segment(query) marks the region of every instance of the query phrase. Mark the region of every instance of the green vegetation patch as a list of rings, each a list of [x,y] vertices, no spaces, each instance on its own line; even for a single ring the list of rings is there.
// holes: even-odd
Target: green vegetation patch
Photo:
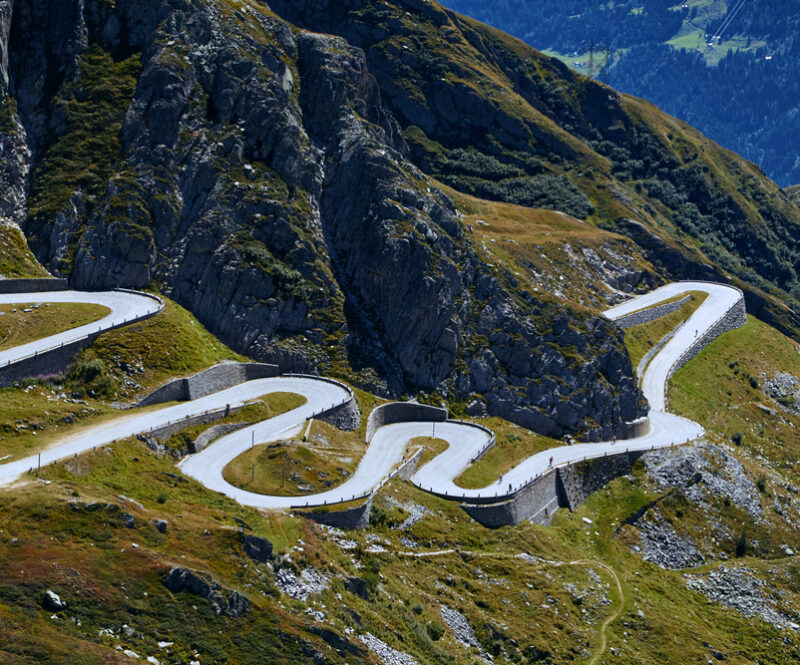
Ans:
[[[110,313],[109,309],[100,305],[77,303],[29,303],[31,304],[0,305],[0,350],[5,350],[40,339],[96,321]]]
[[[21,231],[15,227],[0,225],[0,277],[7,278],[46,278],[50,276],[44,268],[40,265],[31,252]]]
[[[498,479],[512,468],[534,454],[563,444],[563,442],[540,435],[498,418],[485,418],[480,421],[482,425],[489,427],[495,434],[497,443],[479,460],[470,466],[454,480],[456,485],[469,489],[478,489],[499,481]],[[498,487],[503,487],[502,482]]]
[[[227,464],[223,471],[223,477],[230,483],[245,490],[263,494],[285,496],[302,496],[335,488],[352,475],[366,448],[362,441],[351,434],[341,432],[332,426],[320,421],[314,421],[296,438],[256,446],[243,453]]]
[[[28,218],[35,235],[46,236],[50,225],[57,214],[63,211],[73,193],[79,190],[89,197],[101,194],[113,173],[114,165],[120,154],[121,146],[119,137],[125,113],[133,96],[141,68],[140,55],[136,54],[126,60],[117,62],[97,45],[78,58],[78,75],[60,90],[53,103],[58,113],[64,120],[64,130],[47,151],[43,161],[34,174],[29,204]]]

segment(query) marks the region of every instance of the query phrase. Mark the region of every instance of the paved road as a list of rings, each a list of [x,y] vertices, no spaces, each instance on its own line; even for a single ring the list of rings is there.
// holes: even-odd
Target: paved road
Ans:
[[[425,465],[411,478],[411,482],[423,489],[446,496],[487,499],[516,490],[553,467],[628,450],[639,451],[685,443],[703,435],[703,428],[692,421],[653,409],[650,413],[651,429],[649,433],[635,439],[563,446],[539,453],[528,458],[504,475],[502,481],[481,489],[465,490],[455,485],[453,481],[487,445],[489,436],[480,429],[453,422],[436,423],[435,436],[449,442],[449,448]],[[434,435],[432,422],[411,422],[383,426],[375,434],[353,477],[335,489],[304,497],[283,497],[260,495],[231,486],[222,478],[221,469],[251,444],[249,430],[243,430],[218,440],[200,454],[186,459],[180,465],[184,472],[243,504],[263,508],[283,509],[307,504],[311,506],[350,500],[368,494],[402,461],[410,439]],[[691,334],[679,334],[652,360],[644,380],[652,387],[651,398],[663,405],[665,385],[663,367],[669,368],[694,340],[694,329],[706,330],[727,312],[742,296],[734,289],[721,285],[686,282],[673,284],[627,302],[605,313],[610,318],[616,318],[690,291],[704,291],[710,295],[685,325]],[[292,418],[286,413],[279,427],[266,422],[255,426],[261,439],[274,438]]]
[[[515,491],[552,468],[627,450],[633,452],[682,444],[702,436],[704,431],[701,426],[691,421],[665,412],[666,382],[672,367],[687,349],[729,311],[743,297],[737,289],[725,285],[700,282],[677,282],[657,289],[645,295],[636,297],[605,312],[607,318],[615,319],[692,291],[707,292],[708,297],[649,364],[642,379],[642,389],[652,408],[648,414],[651,426],[649,433],[634,439],[580,444],[555,448],[531,456],[505,474],[501,481],[477,490],[466,490],[456,486],[453,480],[465,470],[471,459],[481,451],[486,442],[476,442],[474,432],[445,430],[437,428],[437,437],[448,440],[450,448],[422,468],[411,478],[411,482],[423,489],[450,496],[485,499]],[[396,425],[395,436],[407,439],[416,437],[414,423]]]
[[[291,411],[237,433],[246,436],[248,446],[252,437],[251,430],[256,431],[256,443],[269,441],[279,434],[301,423],[323,407],[345,403],[349,398],[347,391],[334,384],[318,380],[288,377],[253,380],[193,401],[181,403],[158,410],[127,414],[109,423],[91,428],[57,442],[40,454],[42,465],[72,457],[83,452],[193,416],[228,406],[237,407],[272,392],[291,392],[305,396],[307,400],[305,404]],[[203,466],[225,456],[234,457],[242,451],[227,447],[232,444],[219,442],[199,455],[190,458],[187,473],[203,481],[212,479],[223,467]],[[37,468],[38,454],[0,466],[0,486],[11,483],[31,468]]]
[[[153,298],[140,294],[118,291],[100,292],[54,291],[50,292],[12,294],[0,294],[0,306],[30,303],[71,303],[94,304],[105,306],[110,310],[109,314],[95,322],[0,352],[0,368],[35,354],[63,345],[85,339],[99,331],[106,331],[126,322],[153,314],[161,309],[161,305]]]
[[[645,295],[632,299],[605,312],[608,318],[617,319],[628,314],[691,291],[699,291],[707,293],[708,297],[658,354],[651,360],[642,378],[641,388],[652,409],[658,411],[665,411],[665,388],[672,366],[691,345],[708,331],[742,298],[741,292],[729,286],[702,282],[676,282],[657,289]]]
[[[289,412],[221,438],[200,453],[186,458],[179,464],[185,474],[245,505],[275,509],[340,502],[368,494],[401,462],[410,439],[434,434],[431,422],[398,423],[377,430],[354,475],[337,488],[311,496],[299,497],[268,496],[245,491],[228,484],[222,477],[223,466],[252,445],[272,441],[302,426],[308,417],[327,407],[347,403],[350,394],[339,386],[312,378],[280,377],[251,381],[197,400],[142,414],[127,415],[108,425],[99,426],[61,441],[41,454],[44,465],[189,416],[230,405],[236,406],[271,392],[283,391],[301,394],[308,400],[304,405]],[[703,428],[688,420],[663,412],[666,376],[676,359],[700,336],[722,317],[742,297],[738,291],[727,286],[697,282],[683,282],[670,285],[631,300],[606,312],[608,318],[617,318],[689,291],[705,291],[709,296],[671,341],[652,359],[643,378],[643,388],[653,408],[650,412],[651,431],[636,439],[562,446],[533,455],[505,474],[501,481],[477,490],[463,490],[452,482],[487,445],[489,436],[480,429],[453,422],[437,423],[435,435],[451,444],[447,450],[429,462],[412,477],[411,482],[426,490],[455,497],[487,499],[514,491],[554,467],[628,450],[639,451],[685,443],[702,435]],[[96,302],[113,308],[111,316],[130,318],[145,304],[126,297],[133,294],[83,294],[70,292],[13,295],[17,302]],[[37,463],[36,455],[0,466],[0,485],[10,483]],[[99,324],[68,332],[72,341],[95,330]],[[53,337],[33,344],[47,349]],[[20,351],[32,345],[14,349],[18,358],[27,354]],[[0,302],[9,302],[10,298],[0,296]]]

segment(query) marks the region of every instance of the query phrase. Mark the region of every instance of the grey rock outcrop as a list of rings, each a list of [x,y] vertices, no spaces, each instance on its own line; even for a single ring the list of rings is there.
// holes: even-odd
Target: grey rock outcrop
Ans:
[[[3,206],[28,210],[21,221],[35,253],[54,273],[68,275],[74,287],[144,286],[153,280],[233,348],[288,371],[313,372],[348,362],[368,389],[390,395],[424,391],[466,403],[480,393],[489,412],[553,437],[576,431],[591,439],[608,438],[645,411],[620,331],[614,324],[556,302],[543,302],[483,261],[448,197],[408,160],[410,152],[394,116],[373,73],[386,80],[379,61],[353,44],[358,35],[345,38],[297,30],[270,12],[225,13],[221,4],[175,0],[66,0],[53,15],[48,0],[14,1],[14,12],[0,13],[2,48],[0,102],[10,122],[0,126],[0,146],[13,145],[13,159],[0,161]],[[48,156],[71,145],[83,120],[80,102],[87,98],[109,118],[103,127],[119,126],[93,175],[83,187],[47,188]],[[460,117],[479,119],[482,107],[466,95]],[[449,102],[436,98],[436,117],[419,122],[441,122]],[[98,94],[112,85],[116,103],[106,108]],[[103,71],[123,66],[126,75],[104,80]],[[510,118],[504,131],[517,132]]]
[[[241,539],[242,549],[247,556],[258,563],[264,563],[272,558],[273,549],[273,545],[268,539],[252,534],[247,534],[241,533]]]
[[[798,617],[793,611],[790,615],[783,606],[780,593],[752,569],[742,565],[722,565],[705,575],[685,575],[686,587],[700,592],[712,602],[716,602],[737,611],[746,617],[757,617],[779,628],[791,628],[798,631]]]
[[[718,446],[706,444],[693,444],[676,449],[665,449],[648,453],[642,457],[649,474],[661,490],[679,486],[689,499],[706,506],[709,497],[728,498],[736,506],[746,511],[757,520],[763,513],[756,485],[746,474],[740,462],[734,457]]]
[[[46,610],[54,612],[58,612],[66,609],[66,604],[60,597],[60,596],[51,590],[47,590],[42,601],[42,607]]]
[[[365,600],[369,599],[369,586],[365,579],[351,576],[345,581],[344,585],[347,590]]]
[[[206,573],[202,573],[179,567],[173,567],[164,579],[164,585],[173,593],[184,591],[208,600],[214,613],[218,615],[225,614],[235,617],[239,617],[248,613],[250,608],[250,601],[236,590],[226,592],[219,583]]]
[[[641,540],[643,553],[645,559],[663,568],[675,570],[702,565],[705,561],[701,552],[689,539],[679,537],[672,526],[662,517],[658,509],[654,508],[651,513],[635,523]]]

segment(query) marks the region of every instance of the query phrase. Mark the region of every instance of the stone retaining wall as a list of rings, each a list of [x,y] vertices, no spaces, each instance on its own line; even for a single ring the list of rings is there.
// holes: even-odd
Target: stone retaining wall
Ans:
[[[276,377],[279,373],[278,366],[260,363],[237,363],[233,362],[219,364],[192,376],[172,380],[140,400],[139,406],[145,406],[172,401],[191,401],[223,390],[250,380]]]
[[[645,451],[631,453],[623,452],[605,457],[583,461],[564,467],[554,469],[526,485],[510,497],[506,496],[493,503],[462,503],[462,508],[476,521],[489,528],[518,524],[526,520],[545,525],[549,524],[555,512],[560,508],[575,509],[592,493],[600,489],[613,479],[630,472],[633,464]]]
[[[0,293],[5,294],[12,294],[57,291],[64,291],[69,289],[68,281],[65,279],[46,278],[42,279],[0,279]]]
[[[237,407],[233,407],[229,410],[221,409],[210,411],[186,418],[174,421],[160,427],[152,429],[145,433],[148,436],[158,440],[166,440],[187,428],[199,425],[212,423],[225,417],[226,413],[235,413],[244,407],[241,406]]]
[[[83,339],[43,353],[26,358],[12,364],[0,367],[0,387],[7,387],[24,379],[46,377],[59,374],[66,369],[78,353],[91,345],[96,335],[89,338]]]
[[[354,530],[366,528],[369,524],[369,519],[374,498],[374,494],[371,494],[363,504],[343,510],[337,511],[308,511],[304,512],[298,511],[297,514],[301,516],[312,520],[318,523],[347,530]]]
[[[415,422],[419,421],[446,422],[448,414],[447,409],[430,406],[413,402],[393,402],[375,408],[369,416],[366,431],[366,442],[370,442],[375,433],[380,427],[401,422]]]
[[[344,404],[322,413],[315,418],[332,425],[338,429],[344,431],[354,431],[359,428],[361,419],[361,412],[355,399],[352,399]]]
[[[558,474],[562,489],[562,506],[572,511],[585,501],[588,496],[619,476],[624,475],[630,472],[634,462],[643,455],[645,451],[636,452],[621,452],[617,454],[580,462],[558,469]]]
[[[651,425],[649,417],[645,416],[636,420],[626,423],[619,438],[622,440],[637,438],[650,433]]]
[[[465,503],[461,506],[471,517],[484,526],[492,528],[509,525],[515,525],[527,519],[537,518],[538,523],[549,523],[553,513],[562,505],[563,501],[559,494],[559,484],[557,470],[551,471],[529,483],[516,493],[511,499],[489,504],[479,504]]]
[[[198,453],[205,449],[209,444],[219,438],[238,430],[242,429],[251,425],[253,423],[230,423],[212,426],[207,430],[203,432],[193,441],[189,444],[189,451],[192,455]]]
[[[324,407],[319,411],[315,412],[309,419],[313,418],[326,422],[343,431],[354,431],[359,428],[361,420],[361,413],[353,390],[346,384],[335,379],[321,376],[296,373],[287,373],[282,376],[310,379],[317,381],[323,381],[338,386],[347,392],[350,400],[338,406]]]
[[[687,294],[685,297],[677,301],[671,302],[637,311],[619,318],[614,321],[619,328],[624,329],[649,322],[665,316],[680,309],[692,296]]]
[[[668,379],[672,377],[680,368],[697,355],[709,344],[722,334],[743,327],[747,322],[747,313],[743,293],[742,296],[736,304],[710,329],[701,337],[694,342],[675,363],[670,370]]]

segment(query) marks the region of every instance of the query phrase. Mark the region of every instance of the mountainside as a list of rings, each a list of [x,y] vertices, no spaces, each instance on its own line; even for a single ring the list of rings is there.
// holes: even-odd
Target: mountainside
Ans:
[[[47,2],[6,3],[4,31],[11,36],[4,71],[7,158],[3,166],[5,215],[22,224],[34,253],[57,274],[67,274],[78,288],[155,285],[198,314],[216,335],[255,358],[277,361],[286,370],[354,368],[363,384],[388,394],[435,390],[457,403],[480,393],[491,411],[548,434],[581,431],[592,437],[610,433],[643,412],[620,333],[611,324],[561,302],[539,298],[480,259],[451,202],[403,156],[409,152],[394,118],[380,105],[381,94],[361,52],[340,38],[297,31],[258,3],[240,10],[222,2],[78,3],[54,18]]]
[[[747,1],[713,0],[680,4],[669,0],[625,0],[612,3],[599,3],[583,0],[556,3],[539,0],[501,0],[489,3],[475,0],[448,0],[447,6],[518,36],[536,48],[546,49],[580,71],[593,74],[620,90],[643,97],[694,126],[718,142],[757,163],[772,179],[785,186],[800,182],[800,163],[796,146],[800,143],[800,122],[797,114],[800,91],[795,73],[800,59],[797,6],[790,1],[756,0]]]
[[[797,315],[800,188],[780,189],[754,166],[649,104],[581,76],[513,38],[424,0],[155,0],[0,0],[0,278],[62,274],[79,288],[143,287],[163,295],[163,313],[101,334],[66,367],[0,388],[0,477],[22,460],[23,475],[11,485],[0,479],[0,663],[13,665],[273,665],[652,665],[700,663],[783,665],[800,661],[800,439],[800,320]],[[494,440],[453,481],[457,487],[502,494],[520,462],[538,454],[553,490],[573,497],[546,504],[543,522],[487,528],[462,506],[463,495],[439,496],[396,475],[364,499],[300,508],[310,495],[343,487],[368,468],[367,414],[394,395],[446,406],[471,423],[446,423]],[[622,330],[599,314],[623,299],[681,277],[730,281],[746,290],[747,325],[721,334],[669,381],[669,411],[702,425],[706,435],[686,446],[676,437],[632,463],[624,440],[577,448],[569,436],[617,436],[624,422],[645,412],[634,367],[707,300],[697,290],[669,303],[667,316]],[[167,382],[178,392],[217,390],[219,377],[249,357],[344,379],[354,386],[349,432],[335,428],[296,389],[304,380],[349,394],[325,381],[282,377],[251,385],[269,391],[238,408],[242,384],[210,401],[130,406]],[[7,298],[0,312],[0,351],[100,317],[100,310]],[[279,496],[293,507],[264,511],[240,504],[191,473],[209,459],[188,451],[244,450],[218,471],[237,488]],[[405,449],[386,436],[396,455],[421,455],[421,466],[447,449],[468,457],[432,421]],[[341,510],[368,508],[369,525],[349,532],[318,524]],[[563,452],[580,460],[568,470],[552,459]],[[314,417],[286,413],[301,402]],[[593,448],[612,459],[579,459]],[[200,420],[171,414],[194,407]],[[229,448],[221,432],[241,437]],[[41,467],[24,470],[40,451]]]
[[[295,23],[326,32],[340,33],[366,51],[368,62],[410,146],[414,160],[427,171],[456,188],[486,198],[562,210],[629,234],[647,250],[649,259],[674,276],[721,276],[720,267],[748,284],[775,293],[796,307],[791,291],[797,292],[797,233],[800,211],[758,168],[715,145],[685,124],[657,111],[647,103],[617,93],[568,70],[564,65],[494,30],[430,3],[360,4],[351,7],[333,3],[272,3]],[[796,315],[750,288],[748,306],[788,331],[796,331]],[[406,7],[423,13],[425,18],[405,16]],[[628,219],[639,222],[662,238],[656,239]]]
[[[592,313],[624,292],[651,287],[666,277],[732,278],[748,290],[748,307],[786,332],[795,333],[800,210],[754,167],[652,107],[586,79],[507,36],[427,2],[355,3],[296,2],[246,3],[165,0],[73,3],[55,16],[44,0],[3,4],[3,151],[3,215],[21,225],[37,258],[80,288],[153,285],[187,307],[234,349],[292,370],[320,370],[348,377],[381,394],[433,393],[455,405],[502,416],[545,434],[608,435],[644,411],[619,330]],[[453,203],[463,195],[560,211],[589,222],[579,242],[554,248],[569,266],[579,260],[608,298],[568,301],[569,269],[537,266],[535,232],[511,243],[483,238],[478,219]],[[448,197],[436,179],[456,190]]]

